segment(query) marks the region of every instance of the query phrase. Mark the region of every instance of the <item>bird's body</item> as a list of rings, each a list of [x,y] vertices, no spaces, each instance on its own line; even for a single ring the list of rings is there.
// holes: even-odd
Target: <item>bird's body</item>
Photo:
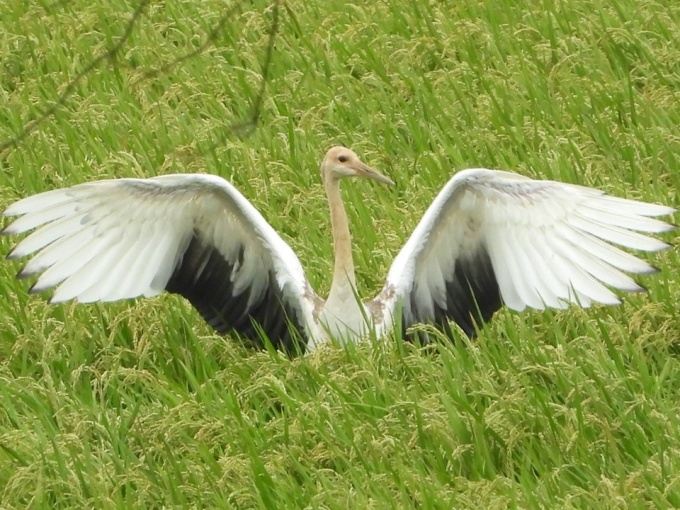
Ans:
[[[218,333],[236,332],[261,346],[265,337],[276,347],[292,352],[308,350],[332,338],[342,342],[355,341],[367,335],[384,336],[398,323],[403,330],[417,323],[431,323],[450,334],[450,320],[470,335],[504,303],[513,310],[563,308],[573,303],[586,307],[593,303],[616,304],[620,301],[608,287],[635,292],[643,289],[625,273],[653,273],[651,265],[609,243],[644,251],[659,251],[669,246],[662,241],[639,233],[662,233],[674,227],[653,217],[675,212],[668,207],[612,197],[594,189],[549,181],[537,181],[505,172],[477,168],[458,172],[440,192],[391,266],[383,290],[372,300],[363,304],[357,297],[349,227],[338,184],[342,177],[367,177],[390,185],[391,181],[361,162],[354,152],[337,146],[328,152],[321,167],[331,215],[335,255],[332,285],[325,301],[314,292],[296,255],[259,213],[230,183],[216,176],[183,174],[144,179],[121,179],[94,182],[32,196],[14,203],[3,214],[17,217],[3,233],[17,234],[36,229],[12,250],[9,259],[35,254],[18,277],[40,274],[31,292],[39,292],[56,286],[52,302],[76,299],[80,302],[110,301],[173,292],[185,296]]]

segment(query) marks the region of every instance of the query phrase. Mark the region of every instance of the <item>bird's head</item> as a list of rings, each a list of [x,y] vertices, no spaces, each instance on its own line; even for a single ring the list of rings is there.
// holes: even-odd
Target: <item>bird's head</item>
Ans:
[[[375,180],[385,184],[394,185],[393,181],[362,162],[358,156],[351,150],[344,147],[337,146],[328,150],[320,168],[324,181],[329,180],[338,180],[345,177],[361,177]]]

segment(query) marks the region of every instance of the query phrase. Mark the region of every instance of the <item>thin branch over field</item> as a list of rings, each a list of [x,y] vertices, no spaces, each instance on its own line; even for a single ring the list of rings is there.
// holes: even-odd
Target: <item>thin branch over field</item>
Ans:
[[[195,56],[200,54],[208,48],[214,45],[214,42],[219,35],[229,19],[235,14],[240,4],[237,3],[223,15],[213,29],[209,32],[207,37],[203,43],[193,50],[158,68],[145,71],[140,79],[132,83],[135,85],[143,81],[166,73],[173,68]]]
[[[114,61],[121,50],[130,37],[135,25],[142,15],[150,0],[140,0],[139,4],[132,14],[121,37],[115,45],[102,54],[95,58],[76,75],[68,84],[56,101],[36,118],[27,122],[16,136],[0,143],[0,156],[9,149],[16,146],[47,119],[64,106],[69,97],[73,94],[78,84],[94,69],[104,61]],[[240,136],[246,136],[250,134],[259,120],[273,53],[275,38],[279,29],[279,14],[280,0],[274,0],[272,12],[272,21],[268,34],[268,44],[261,71],[262,79],[258,93],[252,101],[250,114],[248,118],[230,125],[224,135],[216,142],[211,145],[209,150],[213,149],[227,137],[229,133],[235,133]],[[136,85],[146,80],[168,72],[176,66],[201,53],[214,44],[226,24],[241,4],[237,3],[224,14],[210,31],[205,40],[199,47],[158,68],[146,71],[141,78],[133,83]],[[52,6],[68,2],[68,0],[57,1]]]
[[[223,136],[209,147],[209,150],[213,150],[217,145],[225,140],[229,133],[234,133],[240,136],[248,136],[252,132],[260,118],[262,105],[265,95],[274,48],[275,39],[279,29],[279,16],[280,0],[275,0],[272,11],[272,20],[268,35],[268,43],[262,66],[260,87],[257,94],[252,102],[250,115],[246,120],[231,124]]]
[[[0,143],[0,155],[8,149],[16,146],[29,134],[64,105],[69,96],[73,93],[78,83],[103,61],[115,59],[116,55],[120,50],[129,38],[136,23],[149,1],[150,0],[141,0],[140,3],[133,13],[127,25],[123,34],[117,43],[107,51],[94,59],[69,82],[65,89],[54,104],[48,108],[36,118],[26,123],[18,135],[6,141]]]

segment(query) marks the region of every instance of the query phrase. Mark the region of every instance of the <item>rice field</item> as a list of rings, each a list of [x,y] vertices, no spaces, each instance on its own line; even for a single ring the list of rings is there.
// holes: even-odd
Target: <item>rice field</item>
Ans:
[[[295,250],[319,294],[327,293],[333,271],[330,223],[319,173],[320,160],[330,145],[344,144],[398,184],[391,189],[364,182],[342,183],[353,235],[359,292],[368,297],[378,292],[392,260],[440,188],[460,168],[487,167],[596,187],[614,195],[680,207],[680,3],[662,0],[421,1],[417,0],[244,2],[176,0],[169,2],[39,1],[5,0],[0,18],[0,208],[33,193],[97,179],[190,172],[217,174],[233,182]],[[425,349],[394,339],[341,348],[331,345],[298,359],[248,349],[233,338],[216,336],[187,303],[175,295],[102,305],[48,305],[48,295],[27,295],[29,282],[14,279],[21,264],[5,260],[0,271],[0,508],[434,508],[680,508],[680,251],[675,247],[647,258],[661,271],[639,279],[649,293],[624,296],[622,306],[517,313],[501,310],[477,338]],[[2,237],[0,253],[7,254],[15,240]],[[663,238],[677,244],[677,232]]]

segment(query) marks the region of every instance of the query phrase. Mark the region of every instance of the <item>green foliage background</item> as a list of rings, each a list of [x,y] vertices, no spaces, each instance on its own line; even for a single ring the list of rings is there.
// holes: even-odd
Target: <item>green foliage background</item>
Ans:
[[[475,342],[440,346],[434,354],[398,342],[370,343],[343,350],[331,346],[294,362],[270,353],[252,352],[231,339],[215,336],[186,303],[173,296],[102,306],[48,305],[42,297],[26,296],[27,283],[14,280],[17,263],[0,264],[0,505],[4,508],[534,508],[663,508],[680,506],[680,389],[679,251],[675,248],[651,258],[661,273],[642,279],[650,294],[627,296],[622,307],[518,314],[501,311]],[[319,160],[330,144],[350,145],[368,163],[398,181],[395,190],[356,182],[343,187],[350,210],[360,291],[367,296],[376,293],[393,258],[440,187],[460,168],[482,166],[598,187],[616,195],[679,206],[680,173],[680,3],[668,0],[418,1],[341,2],[292,0],[281,4],[279,28],[259,124],[249,137],[239,138],[228,127],[247,118],[259,88],[274,6],[262,1],[235,5],[219,0],[150,2],[116,59],[105,60],[77,84],[63,106],[16,146],[0,155],[0,206],[40,191],[96,179],[182,172],[210,172],[231,180],[296,250],[313,284],[322,294],[329,288],[332,256],[326,205],[318,173]],[[0,140],[9,139],[54,102],[76,75],[120,38],[137,3],[74,0],[54,3],[5,0],[0,18]],[[231,8],[235,8],[205,51],[151,77],[144,74],[198,48]],[[1,239],[0,251],[7,254],[14,240]]]

